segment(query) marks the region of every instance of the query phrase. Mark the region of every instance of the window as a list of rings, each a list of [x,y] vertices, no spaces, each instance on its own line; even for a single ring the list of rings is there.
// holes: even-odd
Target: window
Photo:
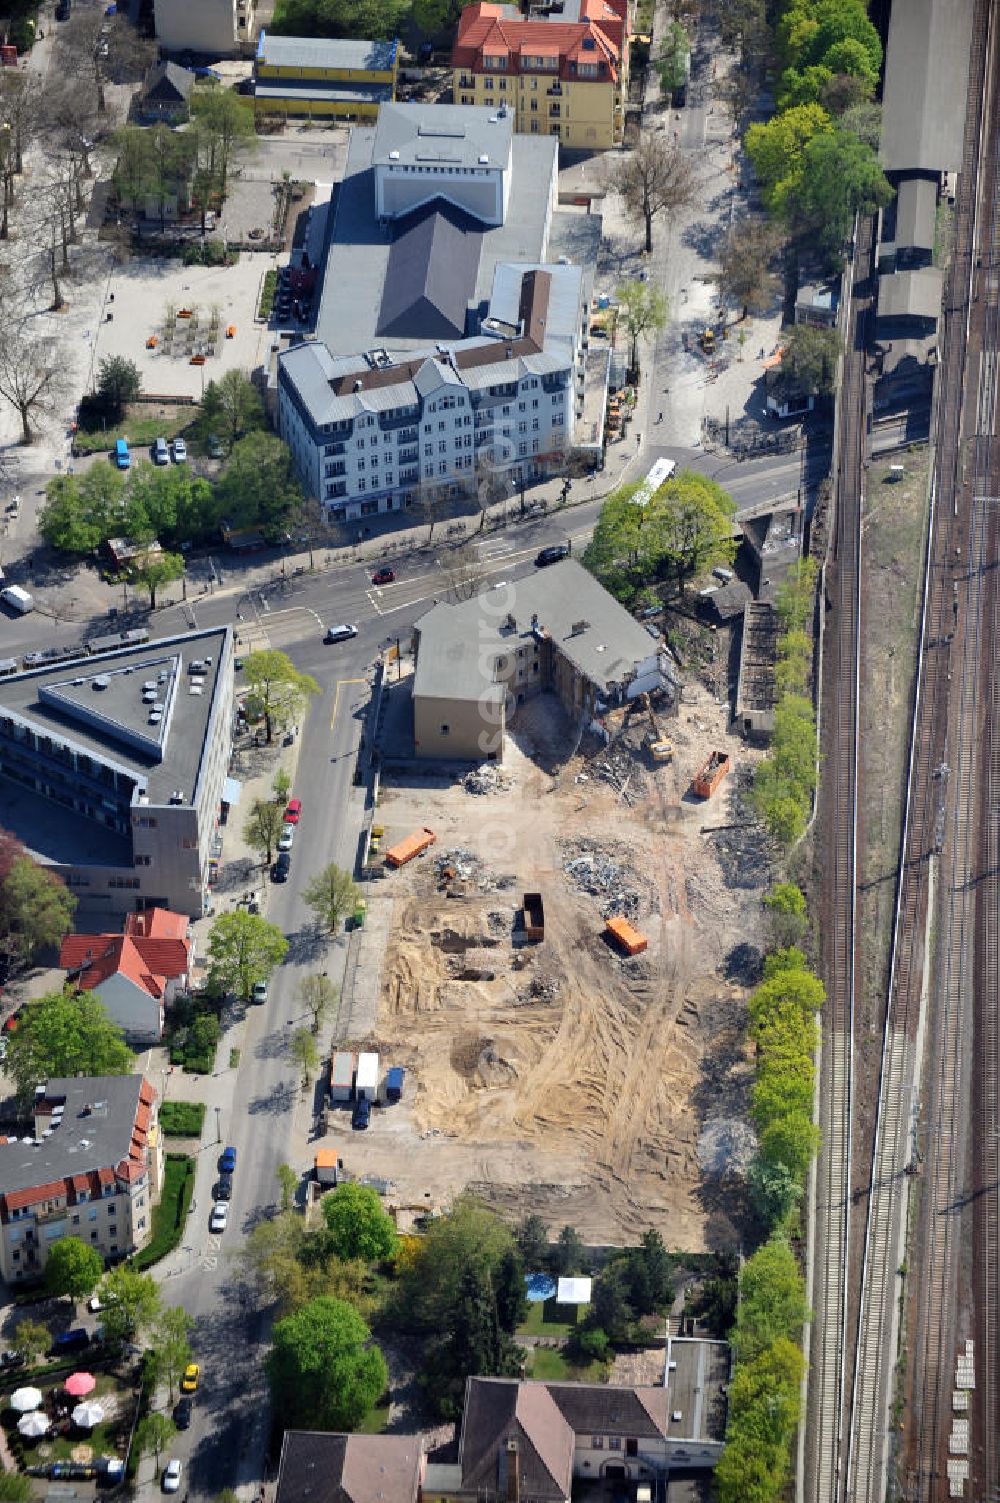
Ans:
[[[145,1216],[140,1216],[136,1224],[140,1232],[145,1231],[146,1227],[146,1220]]]
[[[608,1441],[608,1448],[611,1450],[621,1450],[621,1437],[617,1436],[609,1436]]]
[[[603,1449],[604,1445],[604,1441],[603,1436],[593,1435],[591,1443],[591,1448],[597,1450]]]
[[[441,724],[440,729],[440,734],[445,736],[450,734],[450,724]]]
[[[91,1208],[88,1212],[88,1221],[95,1222],[97,1219],[97,1208]]]
[[[97,1230],[93,1230],[90,1234],[91,1241],[97,1241],[99,1235]]]

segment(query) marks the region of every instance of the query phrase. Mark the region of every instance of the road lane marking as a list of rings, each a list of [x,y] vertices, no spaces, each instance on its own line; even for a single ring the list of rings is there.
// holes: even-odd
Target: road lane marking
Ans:
[[[332,733],[334,728],[338,712],[341,689],[346,686],[368,684],[368,678],[354,678],[346,680],[337,680],[333,709],[331,717],[330,728]]]

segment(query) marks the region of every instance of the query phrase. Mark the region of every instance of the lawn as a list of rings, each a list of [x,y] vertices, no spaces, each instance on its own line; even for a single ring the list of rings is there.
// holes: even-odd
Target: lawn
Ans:
[[[605,1364],[596,1361],[582,1366],[575,1365],[568,1361],[563,1351],[558,1349],[536,1347],[529,1350],[528,1370],[531,1378],[543,1381],[574,1381],[595,1383],[607,1381],[607,1372]]]
[[[166,1156],[163,1187],[160,1200],[153,1212],[152,1233],[149,1243],[129,1261],[134,1271],[142,1271],[161,1259],[180,1243],[195,1183],[195,1160],[187,1155],[172,1153]]]
[[[383,1433],[387,1427],[390,1409],[390,1403],[387,1395],[367,1413],[357,1427],[357,1433],[374,1435]]]
[[[119,424],[95,430],[78,430],[73,437],[73,450],[80,454],[88,454],[111,451],[119,438],[126,438],[131,450],[151,446],[156,438],[163,437],[168,440],[176,436],[191,423],[195,410],[189,407],[177,410],[173,415],[138,416],[130,412]]]
[[[573,1313],[578,1308],[573,1306],[559,1306],[554,1299],[530,1303],[525,1321],[518,1328],[518,1334],[541,1336],[567,1337],[574,1331],[577,1321]],[[581,1322],[588,1307],[579,1307],[580,1313],[579,1318]]]
[[[159,1115],[160,1124],[166,1137],[201,1137],[206,1107],[204,1103],[184,1101],[169,1101],[162,1104]]]

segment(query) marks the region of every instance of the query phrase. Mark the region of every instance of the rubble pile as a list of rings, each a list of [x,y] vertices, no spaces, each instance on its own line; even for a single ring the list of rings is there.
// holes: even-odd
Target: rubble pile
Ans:
[[[752,769],[738,767],[732,779],[725,826],[721,829],[708,831],[707,836],[715,853],[726,885],[731,888],[754,888],[760,885],[761,873],[768,870],[773,859],[773,844],[763,825],[759,821],[749,801],[752,778]]]
[[[585,840],[578,843],[563,864],[564,871],[578,890],[601,900],[601,913],[605,919],[621,915],[631,920],[637,918],[643,905],[643,893],[632,869],[615,853],[595,842]]]
[[[508,890],[515,885],[516,877],[512,873],[493,873],[475,853],[465,848],[458,847],[440,853],[435,859],[435,863],[439,881],[473,882],[478,889],[485,892]]]
[[[475,795],[486,795],[507,791],[513,786],[513,780],[510,775],[494,764],[486,763],[467,774],[463,780],[463,785],[467,793]]]

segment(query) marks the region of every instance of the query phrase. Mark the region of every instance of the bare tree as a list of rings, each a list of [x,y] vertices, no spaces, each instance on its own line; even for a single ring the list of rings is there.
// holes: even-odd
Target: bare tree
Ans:
[[[763,311],[777,294],[779,283],[773,267],[774,258],[781,242],[780,233],[772,223],[756,217],[749,217],[740,221],[730,229],[719,251],[719,288],[721,297],[741,305],[743,318],[751,311]]]
[[[480,551],[470,542],[466,542],[442,555],[438,563],[448,584],[449,592],[455,601],[466,601],[479,594],[486,576],[485,566]]]
[[[615,175],[608,185],[621,196],[627,215],[645,228],[645,252],[652,252],[653,220],[661,213],[691,206],[697,201],[699,181],[691,162],[681,149],[661,136],[641,136],[636,148],[620,165],[616,164]]]
[[[64,362],[53,339],[34,337],[25,324],[12,324],[5,320],[0,325],[0,396],[19,414],[22,424],[22,442],[29,445],[33,440],[31,418],[49,411],[65,392]]]

